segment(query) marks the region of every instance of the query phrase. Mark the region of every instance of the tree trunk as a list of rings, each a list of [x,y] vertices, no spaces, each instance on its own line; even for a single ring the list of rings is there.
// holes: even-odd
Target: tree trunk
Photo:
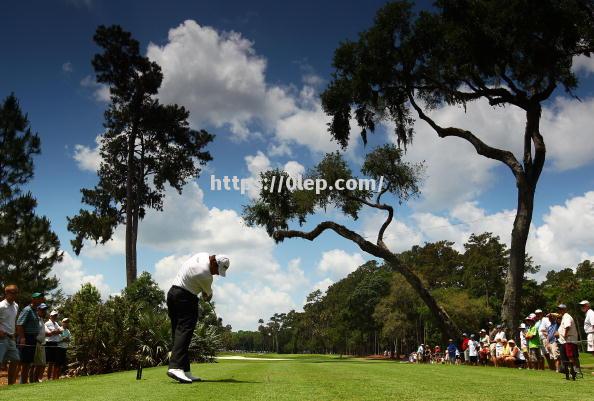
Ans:
[[[526,242],[527,242],[533,211],[534,192],[531,189],[519,190],[517,213],[514,222],[511,241],[509,268],[507,274],[505,292],[502,307],[502,319],[507,327],[511,332],[512,338],[518,337],[518,328],[520,320],[520,315],[522,288],[524,278],[525,268]]]
[[[446,343],[448,338],[457,339],[461,333],[457,326],[442,307],[437,302],[430,292],[424,285],[418,276],[407,267],[390,258],[392,260],[385,260],[390,264],[396,267],[396,270],[403,275],[406,280],[421,298],[429,309],[435,320],[442,334],[443,339]]]
[[[134,213],[136,208],[134,204],[134,149],[136,136],[133,129],[128,141],[127,169],[126,188],[126,237],[125,241],[126,261],[126,271],[127,287],[135,281],[137,276],[136,257],[136,250],[134,220]]]
[[[506,283],[501,315],[507,327],[511,332],[512,338],[517,338],[520,315],[522,288],[524,279],[525,267],[526,246],[533,212],[535,189],[544,165],[546,154],[546,148],[539,127],[541,112],[540,104],[531,104],[526,113],[526,126],[524,138],[524,148],[523,171],[516,171],[514,174],[516,178],[516,184],[518,191],[518,199],[516,216],[514,222],[511,239],[509,268],[507,274]],[[535,154],[533,160],[532,153],[533,146]]]

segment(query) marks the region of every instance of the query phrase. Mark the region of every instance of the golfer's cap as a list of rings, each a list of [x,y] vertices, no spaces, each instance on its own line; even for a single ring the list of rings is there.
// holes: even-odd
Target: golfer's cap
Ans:
[[[32,293],[31,297],[32,299],[36,299],[43,298],[43,294],[38,292],[34,292],[36,293]]]
[[[583,306],[585,305],[589,305],[590,304],[588,300],[584,300],[582,301],[578,304]]]
[[[475,336],[476,335],[472,334],[471,333],[470,338],[475,338]]]
[[[44,310],[48,309],[48,305],[44,303],[40,303],[42,304],[38,305],[37,309],[41,309]]]
[[[450,337],[449,342],[453,342],[453,338],[452,340]]]
[[[536,314],[532,313],[528,315],[530,316],[529,317],[532,319],[534,319],[536,316]]]
[[[467,337],[467,333],[463,333],[462,336]]]
[[[502,328],[502,326],[503,325],[499,324],[495,327],[499,329],[500,328]]]
[[[50,314],[50,316],[57,316],[59,314],[58,311],[54,310],[52,310]]]
[[[480,332],[482,333],[487,331],[485,329],[481,329]]]
[[[531,316],[527,316],[524,320],[528,320],[532,321],[535,319]]]
[[[224,255],[216,255],[216,260],[218,265],[219,275],[223,277],[226,277],[226,272],[230,265],[230,261],[228,256]]]
[[[537,314],[542,313],[544,312],[540,309],[536,309],[534,313]]]
[[[523,323],[521,323],[519,327],[519,329],[525,329],[526,327],[527,326]]]
[[[559,309],[567,309],[567,306],[564,304],[560,304],[556,307]]]
[[[490,321],[489,320],[488,325],[492,326],[494,323]]]
[[[62,323],[70,321],[68,320],[70,319],[66,317],[67,318],[63,318],[61,321]]]
[[[512,339],[511,339],[507,341],[509,342],[508,343],[516,344],[514,343],[516,342]]]

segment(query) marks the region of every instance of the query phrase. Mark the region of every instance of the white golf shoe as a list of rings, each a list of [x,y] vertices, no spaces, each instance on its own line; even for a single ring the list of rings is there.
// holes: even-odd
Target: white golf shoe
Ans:
[[[198,382],[202,381],[202,379],[198,377],[193,376],[190,371],[186,371],[185,373],[184,371],[184,375],[193,382]]]
[[[185,375],[182,369],[170,369],[167,371],[167,375],[171,378],[181,383],[192,383],[192,380]]]

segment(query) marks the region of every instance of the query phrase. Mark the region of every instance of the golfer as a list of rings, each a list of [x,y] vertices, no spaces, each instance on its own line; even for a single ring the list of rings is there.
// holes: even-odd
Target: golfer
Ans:
[[[229,258],[224,255],[210,255],[206,253],[197,253],[184,262],[174,281],[167,295],[168,313],[171,321],[173,344],[167,375],[181,383],[191,383],[202,379],[192,376],[190,369],[190,363],[188,350],[198,319],[198,294],[202,292],[202,298],[207,301],[211,301],[213,276],[218,275],[225,277],[230,264]]]

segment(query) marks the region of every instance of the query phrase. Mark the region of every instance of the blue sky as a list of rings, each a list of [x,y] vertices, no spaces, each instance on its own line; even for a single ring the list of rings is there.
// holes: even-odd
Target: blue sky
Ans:
[[[6,3],[0,16],[0,40],[3,57],[0,66],[0,97],[14,91],[42,140],[42,155],[36,158],[36,175],[29,187],[39,200],[39,213],[49,216],[66,252],[64,262],[54,269],[67,293],[76,290],[82,282],[91,281],[106,295],[118,292],[125,283],[122,231],[107,246],[86,245],[80,257],[73,255],[65,219],[80,209],[80,188],[96,184],[95,166],[98,162],[95,138],[101,134],[106,90],[95,83],[90,60],[98,50],[91,39],[98,24],[120,24],[140,41],[143,52],[162,66],[165,78],[160,95],[161,101],[179,103],[190,109],[192,126],[217,134],[209,149],[214,159],[196,182],[188,185],[181,197],[170,193],[164,214],[151,213],[141,225],[139,244],[139,267],[152,273],[166,289],[180,262],[191,252],[205,251],[231,254],[233,263],[227,279],[216,279],[215,296],[222,317],[236,328],[255,328],[259,317],[267,318],[274,312],[301,307],[308,292],[340,279],[369,257],[350,244],[328,233],[313,243],[295,240],[276,245],[259,229],[245,228],[240,219],[241,207],[251,199],[236,193],[210,191],[210,174],[253,177],[266,168],[279,166],[295,174],[313,165],[325,152],[337,149],[324,130],[327,118],[320,109],[318,95],[330,78],[332,52],[342,40],[355,38],[357,33],[369,26],[381,1],[339,2],[233,2],[59,0]],[[575,68],[581,79],[578,101],[558,92],[544,108],[542,129],[548,145],[548,161],[538,189],[533,226],[528,249],[545,271],[573,265],[594,254],[594,176],[592,172],[594,149],[591,133],[594,122],[594,64],[589,58],[576,59]],[[516,197],[513,179],[507,170],[474,154],[469,145],[454,138],[440,140],[423,124],[417,123],[417,136],[406,157],[411,161],[426,161],[427,173],[421,197],[398,209],[397,219],[388,232],[388,245],[399,251],[426,241],[450,239],[460,247],[471,232],[493,231],[508,243]],[[466,112],[446,107],[435,112],[436,119],[473,129],[492,143],[514,150],[519,149],[523,114],[511,108],[494,110],[479,102]],[[379,228],[380,217],[367,211],[354,224],[331,210],[316,215],[309,225],[323,219],[336,219],[371,236]],[[355,135],[345,155],[356,172],[365,150]],[[367,148],[392,140],[388,127],[379,128]]]

